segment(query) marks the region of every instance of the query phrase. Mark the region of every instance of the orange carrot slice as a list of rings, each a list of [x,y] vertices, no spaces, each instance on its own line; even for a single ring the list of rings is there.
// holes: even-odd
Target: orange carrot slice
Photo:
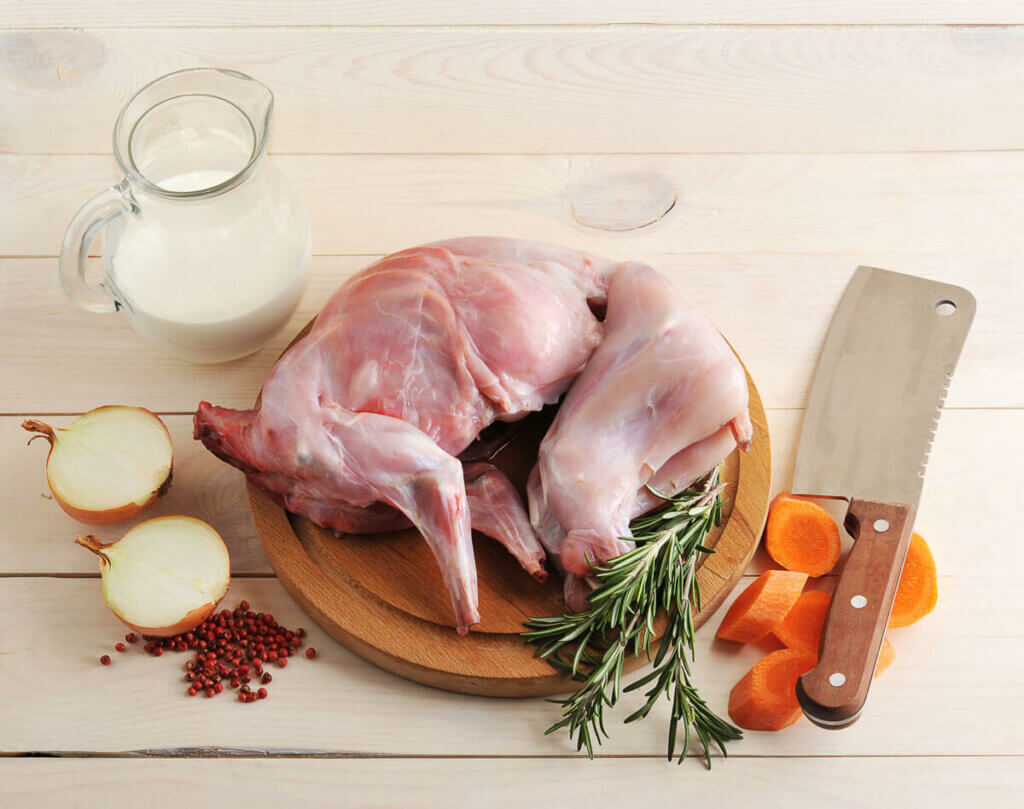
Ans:
[[[932,611],[937,603],[937,576],[934,560],[926,541],[915,532],[912,536],[888,624],[888,628],[900,628],[909,626]]]
[[[746,588],[734,602],[724,617],[717,634],[719,638],[745,643],[758,642],[780,624],[797,601],[808,576],[800,572],[777,570],[768,570]]]
[[[878,656],[875,670],[873,675],[873,679],[879,677],[891,664],[895,660],[896,654],[894,646],[887,637],[883,639],[883,643]]]
[[[797,701],[795,689],[797,679],[816,665],[816,656],[798,649],[784,649],[769,654],[756,663],[731,690],[728,708],[729,714],[735,724],[747,730],[778,731],[792,724],[800,718],[802,711]]]
[[[808,591],[802,593],[793,607],[780,624],[774,630],[775,635],[786,647],[802,650],[817,656],[819,649],[820,641],[831,598],[829,593],[821,591]]]
[[[793,497],[789,492],[780,492],[770,506],[765,533],[765,547],[770,556],[780,565],[789,570],[804,572],[810,576],[820,576],[832,570],[839,558],[841,545],[838,527],[828,512],[811,500]]]

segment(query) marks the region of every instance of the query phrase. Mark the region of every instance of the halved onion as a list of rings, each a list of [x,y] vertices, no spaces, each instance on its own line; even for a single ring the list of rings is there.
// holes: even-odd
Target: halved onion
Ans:
[[[120,540],[105,544],[92,535],[78,535],[76,542],[99,556],[105,600],[111,609],[124,623],[146,635],[167,636],[189,631],[211,615],[227,591],[230,581],[230,566],[227,548],[217,531],[203,521],[188,516],[165,516],[144,521],[130,530]]]
[[[64,428],[56,428],[37,420],[24,420],[22,427],[35,434],[31,440],[42,437],[51,444],[46,467],[48,485],[55,499],[71,517],[90,524],[106,524],[124,521],[139,513],[170,488],[173,459],[171,439],[164,423],[154,414],[143,408],[113,405],[97,408],[86,413]]]

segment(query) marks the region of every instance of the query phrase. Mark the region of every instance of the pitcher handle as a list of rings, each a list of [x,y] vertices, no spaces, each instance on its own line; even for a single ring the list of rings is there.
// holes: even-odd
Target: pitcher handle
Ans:
[[[101,284],[91,283],[86,279],[85,274],[90,247],[101,231],[115,219],[128,213],[130,206],[122,192],[123,184],[105,189],[86,203],[73,217],[66,232],[59,259],[59,275],[62,288],[69,299],[83,310],[99,313],[117,312],[118,304],[112,293]]]

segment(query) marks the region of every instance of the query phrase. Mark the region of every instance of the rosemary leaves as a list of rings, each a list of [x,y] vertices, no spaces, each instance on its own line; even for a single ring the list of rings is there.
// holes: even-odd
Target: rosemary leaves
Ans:
[[[551,700],[562,707],[562,718],[548,729],[549,734],[564,728],[592,759],[595,746],[609,736],[604,724],[604,708],[614,706],[623,692],[645,688],[646,703],[625,719],[626,723],[645,718],[663,695],[672,704],[666,755],[672,761],[682,732],[679,763],[686,757],[693,734],[698,738],[708,768],[713,745],[726,755],[725,743],[742,738],[742,731],[712,712],[692,683],[691,662],[694,652],[693,610],[700,610],[700,589],[695,575],[701,554],[712,552],[702,544],[709,531],[721,521],[721,485],[718,468],[697,485],[672,498],[651,489],[654,495],[666,501],[664,507],[630,523],[636,548],[593,569],[596,586],[590,596],[591,608],[583,612],[529,620],[523,637],[537,647],[537,655],[582,684],[568,698]],[[654,663],[650,672],[622,688],[623,663],[629,655],[644,655]],[[661,638],[652,659],[652,641]],[[665,628],[656,627],[660,613]]]

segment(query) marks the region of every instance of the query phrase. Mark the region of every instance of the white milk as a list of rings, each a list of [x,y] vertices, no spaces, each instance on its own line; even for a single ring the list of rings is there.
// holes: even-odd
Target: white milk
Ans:
[[[292,205],[289,193],[278,193],[282,181],[273,168],[265,163],[234,188],[209,198],[167,199],[151,194],[139,199],[139,212],[125,217],[108,240],[116,252],[107,256],[107,270],[131,318],[133,327],[144,337],[186,360],[217,363],[255,351],[286,324],[304,288],[310,259],[309,227]],[[204,169],[153,179],[161,188],[171,191],[195,191],[214,187],[234,175],[230,170]]]
[[[164,190],[179,192],[191,192],[211,188],[233,177],[232,171],[225,169],[203,169],[186,172],[162,179],[159,184]]]

